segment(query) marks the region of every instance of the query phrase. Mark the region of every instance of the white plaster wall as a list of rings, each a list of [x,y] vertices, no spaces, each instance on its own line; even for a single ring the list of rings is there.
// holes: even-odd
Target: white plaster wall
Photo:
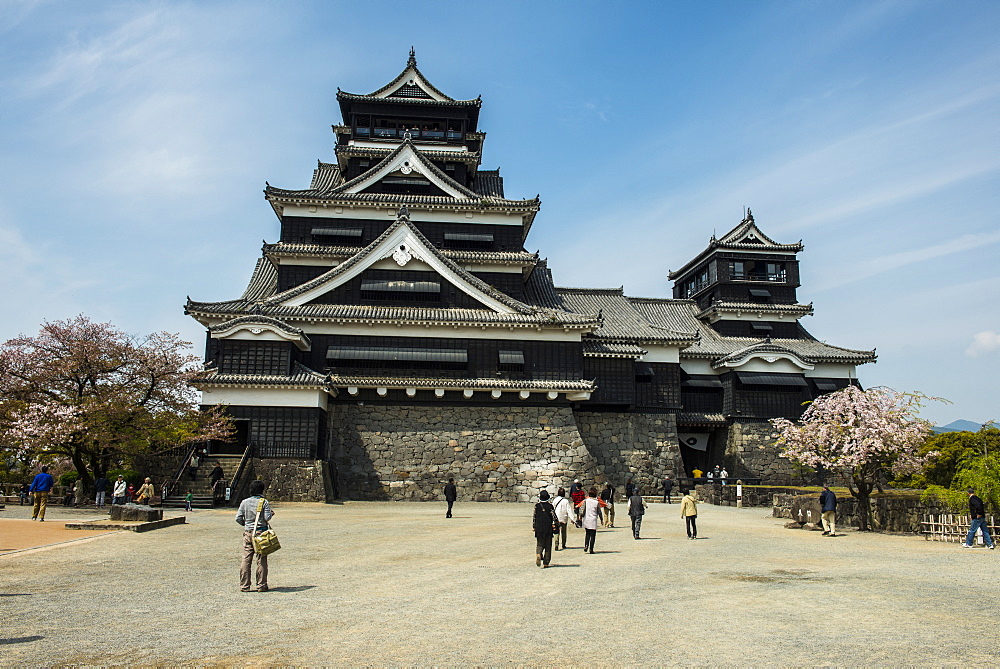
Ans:
[[[321,390],[285,388],[210,388],[202,390],[202,403],[208,405],[226,404],[240,406],[276,406],[299,407],[317,407],[326,409],[328,405],[328,394]]]

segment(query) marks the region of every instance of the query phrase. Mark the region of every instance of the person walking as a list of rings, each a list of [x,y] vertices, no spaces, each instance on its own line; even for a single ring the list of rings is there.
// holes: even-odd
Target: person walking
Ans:
[[[582,517],[582,524],[585,530],[584,552],[594,554],[594,550],[597,528],[602,517],[601,508],[601,504],[597,497],[597,492],[596,488],[591,488],[588,492],[586,498],[580,503],[579,507]]]
[[[604,507],[606,510],[604,518],[604,527],[609,528],[613,528],[614,516],[614,496],[615,490],[608,482],[598,498],[604,503]]]
[[[210,485],[214,496],[219,497],[223,496],[216,489],[219,481],[223,479],[225,475],[224,471],[219,462],[215,462],[215,466],[210,473]]]
[[[102,473],[95,481],[95,506],[98,508],[105,508],[106,495],[110,482]]]
[[[633,491],[633,496],[629,498],[628,514],[631,519],[633,536],[635,540],[640,540],[640,529],[643,516],[645,512],[646,506],[637,487]]]
[[[577,528],[581,526],[582,513],[581,504],[586,497],[585,491],[577,478],[571,488],[570,496],[576,515],[575,519]]]
[[[257,555],[254,548],[253,537],[269,529],[269,522],[274,514],[267,500],[262,497],[265,486],[264,481],[256,480],[251,482],[249,488],[250,496],[242,501],[236,516],[236,523],[244,527],[241,564],[240,569],[240,591],[245,592],[251,591],[251,570],[254,556],[257,556],[256,581],[258,592],[268,592],[268,564],[266,555]]]
[[[186,512],[192,512],[193,510],[192,506],[193,498],[193,494],[189,489],[185,496],[185,508]]]
[[[191,456],[188,469],[191,480],[194,481],[196,480],[197,472],[200,465],[200,460],[199,455],[196,450]]]
[[[48,466],[42,466],[40,473],[35,475],[30,486],[29,490],[32,494],[33,498],[32,520],[44,521],[47,505],[49,495],[54,485],[54,479],[48,472]]]
[[[985,510],[983,502],[975,493],[974,489],[970,487],[966,489],[969,496],[970,524],[970,528],[963,546],[965,548],[973,548],[973,543],[977,530],[981,530],[985,544],[991,550],[995,548],[995,544],[991,535],[985,519]]]
[[[830,490],[828,486],[824,485],[819,500],[821,507],[821,518],[824,531],[821,536],[835,536],[837,498],[835,494]]]
[[[682,499],[680,516],[685,520],[688,539],[693,540],[697,539],[697,529],[696,525],[697,511],[697,503],[693,491],[689,491]]]
[[[671,498],[671,494],[674,483],[670,476],[665,476],[663,483],[663,503],[672,503]]]
[[[457,489],[454,483],[454,478],[449,478],[444,490],[445,498],[447,502],[447,507],[446,518],[452,518],[452,508],[454,503],[457,499]]]
[[[539,500],[534,507],[533,522],[533,529],[536,540],[536,566],[544,568],[548,567],[551,557],[553,537],[558,528],[559,522],[553,507],[549,501],[549,493],[544,489],[539,494]]]
[[[559,488],[556,496],[552,503],[558,522],[558,529],[555,538],[555,550],[561,550],[566,548],[567,544],[567,528],[574,518],[574,512],[572,503],[566,497],[566,492],[564,488]],[[560,536],[562,542],[562,546],[560,549]]]

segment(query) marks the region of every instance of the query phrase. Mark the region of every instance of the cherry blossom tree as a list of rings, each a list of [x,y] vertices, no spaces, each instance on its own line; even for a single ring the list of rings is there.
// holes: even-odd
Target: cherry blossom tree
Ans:
[[[869,530],[869,499],[884,470],[902,474],[919,471],[931,453],[920,454],[920,448],[931,431],[931,423],[916,417],[924,400],[931,399],[920,393],[904,393],[882,387],[863,390],[852,385],[838,391],[821,396],[811,403],[797,423],[783,418],[770,419],[777,432],[772,435],[782,449],[782,455],[793,461],[812,468],[821,467],[841,474],[847,482],[850,492],[858,501],[858,512],[861,531]]]
[[[0,346],[0,436],[7,445],[43,458],[68,457],[86,485],[90,486],[93,472],[105,472],[116,459],[133,454],[152,452],[198,441],[229,438],[230,422],[220,410],[199,411],[197,393],[188,383],[203,369],[197,357],[190,353],[190,344],[173,334],[161,332],[142,337],[130,336],[108,323],[96,323],[82,315],[68,320],[44,323],[37,336],[18,336]]]

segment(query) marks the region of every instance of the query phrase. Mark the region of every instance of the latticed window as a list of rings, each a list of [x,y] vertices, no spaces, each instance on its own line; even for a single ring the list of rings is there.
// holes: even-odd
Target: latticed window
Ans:
[[[522,351],[512,350],[499,350],[498,355],[498,371],[507,372],[520,372],[524,371],[525,367],[524,355]]]
[[[360,294],[363,299],[397,301],[439,302],[441,295],[441,284],[436,281],[423,281],[366,279],[361,281]]]
[[[289,345],[281,342],[251,342],[222,340],[221,345],[221,358],[219,367],[222,373],[238,374],[285,375],[289,372],[290,358]]]
[[[415,369],[438,370],[466,370],[468,365],[468,352],[463,349],[447,349],[416,347],[342,346],[330,346],[327,351],[327,360],[330,367],[356,369]]]

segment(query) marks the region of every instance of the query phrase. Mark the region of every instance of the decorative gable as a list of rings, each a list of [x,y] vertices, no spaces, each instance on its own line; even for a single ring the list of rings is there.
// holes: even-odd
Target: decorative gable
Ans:
[[[332,192],[339,193],[360,193],[376,187],[385,180],[422,177],[447,196],[457,199],[479,199],[478,195],[442,172],[420,153],[408,138],[401,145],[382,161],[367,172],[346,183]]]
[[[448,282],[471,297],[485,308],[501,314],[530,313],[533,309],[510,298],[457,266],[445,257],[410,224],[408,214],[403,207],[396,223],[371,245],[348,260],[313,280],[271,298],[267,304],[287,306],[303,306],[357,277],[376,264],[387,260],[404,269],[412,263],[421,263],[439,276],[441,282]]]
[[[414,48],[411,48],[406,67],[399,75],[388,84],[370,94],[371,97],[386,98],[429,99],[441,102],[448,101],[454,101],[454,99],[444,94],[429,82],[422,74],[417,67]]]

